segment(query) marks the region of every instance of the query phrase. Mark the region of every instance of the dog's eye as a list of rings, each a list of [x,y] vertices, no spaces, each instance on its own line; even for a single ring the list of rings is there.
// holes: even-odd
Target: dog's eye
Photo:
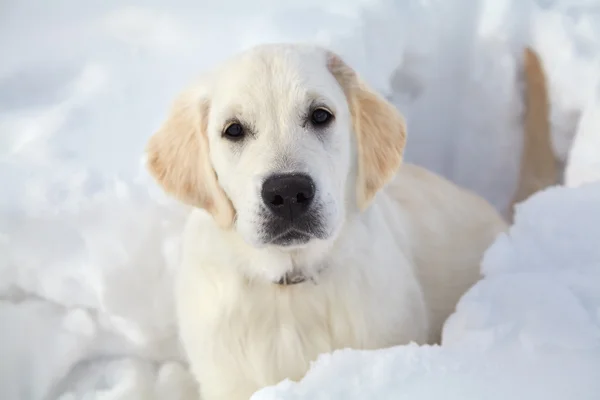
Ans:
[[[313,125],[318,126],[323,126],[327,124],[332,120],[333,116],[329,111],[323,108],[317,108],[312,112],[311,117],[311,121]]]
[[[237,123],[233,123],[229,125],[228,125],[224,131],[223,132],[223,136],[231,140],[239,140],[243,138],[244,134],[245,134],[244,129],[241,124]]]

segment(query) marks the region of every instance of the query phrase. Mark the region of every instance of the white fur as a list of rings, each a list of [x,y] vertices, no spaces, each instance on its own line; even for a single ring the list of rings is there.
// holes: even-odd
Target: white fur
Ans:
[[[233,229],[224,229],[204,209],[193,210],[184,234],[183,261],[176,280],[177,313],[181,338],[204,400],[246,400],[259,388],[287,379],[300,380],[319,354],[343,348],[374,349],[413,342],[428,343],[439,341],[442,325],[463,292],[479,278],[479,264],[482,254],[505,225],[493,208],[480,198],[418,167],[403,164],[395,179],[379,192],[365,212],[359,212],[356,202],[357,146],[350,115],[350,108],[342,88],[327,69],[325,52],[308,46],[274,45],[257,47],[229,61],[202,83],[202,91],[211,101],[207,130],[211,161],[219,183],[236,211],[237,219]],[[270,172],[303,171],[316,180],[316,201],[322,209],[328,237],[290,248],[271,246],[262,237],[260,214],[260,183]],[[335,112],[335,125],[322,138],[300,124],[310,94],[318,96]],[[256,137],[237,147],[221,137],[222,126],[232,113],[252,125]],[[315,279],[288,287],[272,283],[294,266]]]

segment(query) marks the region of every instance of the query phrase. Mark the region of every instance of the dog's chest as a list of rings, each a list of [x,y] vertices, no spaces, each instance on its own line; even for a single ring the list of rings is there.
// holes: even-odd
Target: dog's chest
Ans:
[[[182,340],[196,374],[202,377],[202,381],[239,378],[245,380],[235,385],[251,385],[257,388],[277,383],[286,378],[297,380],[302,378],[314,360],[321,354],[344,348],[366,349],[379,348],[400,343],[404,338],[401,318],[403,313],[397,311],[396,307],[386,307],[382,310],[382,298],[371,292],[373,286],[364,281],[351,284],[343,280],[320,282],[317,286],[310,282],[290,286],[268,285],[241,285],[234,288],[211,284],[206,285],[188,276],[179,287],[178,311]]]
[[[220,263],[204,263],[200,269],[195,262],[185,263],[178,276],[177,301],[179,327],[182,340],[193,370],[200,382],[227,382],[227,387],[252,390],[277,383],[286,378],[297,380],[302,378],[314,360],[321,354],[344,348],[365,349],[380,348],[415,341],[422,342],[426,334],[426,315],[419,286],[401,253],[395,252],[393,246],[380,240],[374,246],[384,246],[388,251],[366,251],[358,245],[356,251],[348,251],[335,258],[336,263],[329,264],[316,285],[309,281],[297,285],[283,286],[268,282],[248,283],[233,269],[227,269]]]
[[[342,348],[365,348],[370,346],[366,330],[368,315],[365,311],[366,303],[358,304],[344,293],[307,283],[290,286],[275,286],[261,290],[251,290],[243,292],[234,307],[225,306],[223,313],[214,320],[212,325],[216,331],[212,336],[221,342],[221,350],[237,361],[241,367],[261,385],[273,384],[285,378],[296,380],[301,378],[318,355]]]

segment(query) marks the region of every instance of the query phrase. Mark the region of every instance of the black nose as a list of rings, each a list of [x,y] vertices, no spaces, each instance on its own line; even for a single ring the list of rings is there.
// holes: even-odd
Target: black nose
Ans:
[[[307,175],[303,174],[280,174],[276,175],[272,175],[263,182],[261,194],[264,203],[274,214],[290,222],[294,221],[307,211],[314,197],[315,191],[314,181]]]

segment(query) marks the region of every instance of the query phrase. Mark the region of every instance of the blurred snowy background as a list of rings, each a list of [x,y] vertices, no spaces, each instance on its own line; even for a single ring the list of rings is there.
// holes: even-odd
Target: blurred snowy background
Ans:
[[[322,358],[301,384],[284,383],[256,394],[257,399],[520,399],[600,399],[600,184],[583,184],[600,178],[600,0],[311,0],[41,1],[0,1],[0,313],[0,398],[4,400],[145,399],[191,399],[194,388],[175,338],[170,279],[178,259],[179,234],[188,209],[163,195],[141,166],[142,152],[147,138],[157,128],[175,94],[200,71],[251,45],[275,41],[315,41],[338,51],[373,86],[394,102],[407,117],[409,136],[406,160],[425,166],[483,195],[504,214],[515,191],[522,144],[520,70],[522,47],[529,44],[540,54],[549,80],[554,152],[565,168],[566,185],[579,188],[555,188],[540,194],[524,205],[509,236],[501,237],[488,253],[483,267],[487,277],[466,294],[447,326],[442,347],[405,346],[380,352],[341,352]]]

